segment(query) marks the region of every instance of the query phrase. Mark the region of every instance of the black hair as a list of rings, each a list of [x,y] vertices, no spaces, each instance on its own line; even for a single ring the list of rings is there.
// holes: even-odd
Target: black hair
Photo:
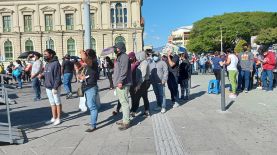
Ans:
[[[46,49],[45,52],[47,52],[52,55],[55,56],[56,54],[56,52],[54,50],[50,49]]]
[[[91,59],[92,59],[96,58],[96,54],[95,50],[91,49],[87,49],[85,52],[87,56]]]
[[[22,68],[22,64],[20,60],[16,60],[17,65],[18,63]]]
[[[229,47],[226,51],[226,53],[233,53],[235,52],[231,49]]]

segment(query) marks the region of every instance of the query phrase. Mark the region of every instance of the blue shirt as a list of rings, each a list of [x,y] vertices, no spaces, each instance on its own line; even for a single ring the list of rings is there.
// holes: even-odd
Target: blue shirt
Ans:
[[[213,69],[221,69],[220,62],[224,61],[220,58],[216,56],[212,58],[211,59],[211,60],[213,64]]]

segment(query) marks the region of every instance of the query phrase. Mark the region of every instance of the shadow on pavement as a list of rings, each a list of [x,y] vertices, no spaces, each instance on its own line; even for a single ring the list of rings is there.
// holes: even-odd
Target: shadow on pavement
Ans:
[[[232,101],[226,106],[226,110],[228,110],[235,102],[236,101]]]

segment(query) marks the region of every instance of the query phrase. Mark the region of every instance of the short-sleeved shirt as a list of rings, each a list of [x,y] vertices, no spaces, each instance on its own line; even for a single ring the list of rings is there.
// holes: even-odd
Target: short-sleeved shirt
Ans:
[[[213,64],[214,68],[212,68],[218,70],[221,69],[220,62],[224,61],[219,57],[215,56],[216,57],[211,58],[211,60]]]
[[[64,60],[62,63],[63,70],[63,74],[68,73],[73,73],[74,67],[74,63],[69,60]]]
[[[171,67],[168,63],[168,67],[169,75],[174,75],[175,78],[179,77],[178,76],[179,62],[179,56],[175,54],[176,55],[171,56],[172,61],[175,63],[175,66]]]

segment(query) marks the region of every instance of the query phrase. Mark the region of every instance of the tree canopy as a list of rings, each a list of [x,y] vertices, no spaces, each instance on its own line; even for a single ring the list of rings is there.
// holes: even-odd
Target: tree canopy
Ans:
[[[230,48],[234,48],[236,44],[239,40],[245,40],[249,43],[252,36],[258,35],[261,29],[264,29],[277,27],[277,12],[244,12],[242,13],[227,13],[223,15],[205,18],[195,23],[190,35],[190,39],[189,43],[187,47],[189,51],[196,52],[202,52],[220,50],[221,39],[220,30],[222,27],[223,37],[223,48],[225,49]]]
[[[277,42],[277,27],[275,28],[262,29],[257,37],[257,39],[255,40],[257,44],[262,44],[269,45],[276,44]]]

